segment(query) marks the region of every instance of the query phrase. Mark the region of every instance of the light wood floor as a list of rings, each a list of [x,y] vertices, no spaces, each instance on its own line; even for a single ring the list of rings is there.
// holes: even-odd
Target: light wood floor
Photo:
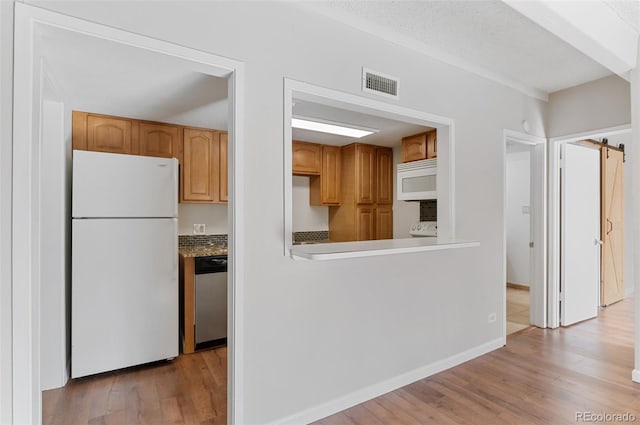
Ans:
[[[611,413],[631,413],[640,421],[640,384],[633,383],[630,378],[633,367],[633,303],[630,298],[599,311],[599,317],[567,328],[545,330],[532,327],[507,338],[507,346],[486,355],[321,420],[315,425],[346,425],[509,424],[576,424],[576,412]],[[226,420],[226,348],[179,356],[173,363],[163,363],[74,381],[61,389],[44,392],[43,401],[44,424],[129,424],[148,423],[223,424]]]
[[[222,347],[187,355],[182,355],[170,362],[160,362],[150,365],[73,380],[63,388],[43,392],[43,424],[77,425],[84,424],[209,424],[213,425],[226,424],[227,348]]]
[[[506,305],[507,335],[509,335],[529,327],[529,306],[530,302],[529,291],[528,289],[507,287],[507,303]]]

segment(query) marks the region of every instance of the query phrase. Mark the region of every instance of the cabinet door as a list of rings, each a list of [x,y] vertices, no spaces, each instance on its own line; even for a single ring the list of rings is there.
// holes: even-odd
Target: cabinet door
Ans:
[[[372,204],[376,202],[376,164],[377,160],[376,155],[376,147],[368,145],[356,145],[356,174],[355,178],[356,184],[356,202],[360,204]]]
[[[402,139],[402,163],[407,162],[419,160],[427,159],[427,133],[423,133],[415,135],[406,137]]]
[[[360,241],[365,240],[371,240],[375,239],[375,227],[374,208],[369,206],[360,206],[356,208],[356,240]]]
[[[428,132],[426,136],[426,147],[427,145],[426,154],[427,159],[437,158],[437,130],[433,130]]]
[[[219,179],[220,189],[219,191],[220,195],[219,197],[221,202],[228,202],[228,132],[219,132],[219,147],[220,157],[219,161],[220,165],[220,174]]]
[[[293,141],[293,175],[318,175],[321,173],[322,159],[322,145],[311,143],[297,141]]]
[[[391,148],[377,148],[376,152],[377,158],[376,170],[377,178],[376,184],[377,204],[393,204],[393,153]]]
[[[318,176],[310,176],[310,205],[326,205],[331,206],[340,205],[341,201],[341,147],[322,145],[322,163],[321,174]]]
[[[393,239],[393,214],[391,205],[381,205],[376,207],[376,239]]]
[[[219,179],[218,169],[215,169],[219,156],[218,145],[215,139],[215,133],[212,131],[208,131],[184,128],[184,151],[183,166],[181,167],[182,181],[182,189],[181,200],[184,202],[213,202],[218,201]]]
[[[96,151],[113,153],[128,154],[137,153],[132,151],[132,124],[131,120],[114,118],[99,116],[87,115],[87,149],[91,151]]]
[[[140,155],[149,156],[170,158],[175,157],[180,161],[180,132],[178,126],[140,122],[139,127],[139,137]]]

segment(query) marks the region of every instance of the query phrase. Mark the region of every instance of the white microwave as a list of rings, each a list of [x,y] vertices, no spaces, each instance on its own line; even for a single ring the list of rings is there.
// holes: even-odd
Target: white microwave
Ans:
[[[437,199],[437,159],[428,159],[426,160],[414,161],[397,165],[397,199],[407,201],[418,200]]]

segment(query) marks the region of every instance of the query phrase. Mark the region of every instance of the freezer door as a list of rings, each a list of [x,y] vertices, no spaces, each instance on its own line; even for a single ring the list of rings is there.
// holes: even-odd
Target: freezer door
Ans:
[[[79,377],[169,358],[177,357],[179,348],[177,219],[74,219],[72,223],[72,378]]]
[[[87,217],[99,218],[120,217],[177,217],[178,187],[178,164],[176,158],[160,158],[74,150],[73,158],[72,216],[76,218]]]

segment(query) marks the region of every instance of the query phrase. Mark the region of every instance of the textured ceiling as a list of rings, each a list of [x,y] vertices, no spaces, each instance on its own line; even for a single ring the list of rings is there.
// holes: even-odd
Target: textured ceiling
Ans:
[[[604,3],[608,5],[621,19],[633,28],[636,32],[640,33],[640,1],[636,0],[604,0]]]
[[[507,81],[548,93],[604,77],[612,73],[571,46],[545,30],[500,1],[331,1],[307,3],[307,8],[347,24],[394,40],[408,41],[414,46],[421,46],[436,57],[454,57],[456,62],[479,68],[486,75],[496,75]]]

